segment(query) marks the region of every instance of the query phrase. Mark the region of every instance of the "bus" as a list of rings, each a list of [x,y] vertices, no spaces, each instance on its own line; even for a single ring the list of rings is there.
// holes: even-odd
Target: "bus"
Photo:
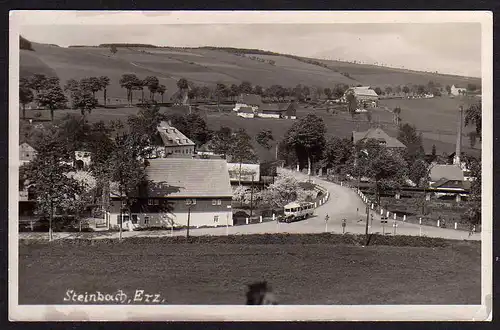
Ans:
[[[314,203],[308,202],[293,202],[284,206],[284,214],[286,219],[292,218],[295,220],[301,219],[305,219],[308,217],[313,215],[314,211]]]

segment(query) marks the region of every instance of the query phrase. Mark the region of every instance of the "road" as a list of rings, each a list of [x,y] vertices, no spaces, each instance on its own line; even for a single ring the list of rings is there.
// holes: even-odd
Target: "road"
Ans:
[[[189,234],[194,236],[209,235],[238,235],[272,233],[322,233],[326,231],[333,233],[342,233],[342,219],[346,219],[346,233],[357,234],[364,234],[366,223],[366,206],[354,190],[313,176],[312,181],[329,191],[330,197],[328,201],[316,209],[314,216],[305,220],[289,223],[266,222],[255,224],[225,227],[191,229]],[[436,237],[461,240],[481,240],[481,233],[475,233],[469,237],[469,233],[465,231],[426,226],[389,219],[387,224],[382,226],[378,212],[374,212],[373,221],[370,225],[369,232],[374,233],[393,235],[404,235]],[[186,230],[177,230],[172,233],[171,231],[123,231],[123,237],[141,237],[148,236],[153,237],[174,235],[175,236],[186,236]],[[299,180],[307,180],[308,176],[302,173],[279,169],[291,173]],[[59,238],[71,238],[79,235],[71,233],[54,233]],[[43,233],[20,233],[20,238],[36,237]],[[101,238],[118,237],[118,233],[108,233]],[[328,213],[329,218],[328,225],[325,224],[325,217]],[[392,226],[396,223],[397,227]]]

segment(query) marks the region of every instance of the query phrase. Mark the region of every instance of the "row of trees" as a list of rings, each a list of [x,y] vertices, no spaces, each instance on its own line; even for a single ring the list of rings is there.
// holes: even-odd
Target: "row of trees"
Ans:
[[[120,78],[119,83],[121,87],[127,89],[127,101],[130,105],[133,101],[133,90],[140,90],[142,94],[141,97],[142,102],[145,102],[144,95],[144,89],[145,87],[149,90],[150,94],[149,100],[155,101],[155,96],[157,93],[161,95],[163,103],[163,96],[167,89],[166,89],[165,85],[159,83],[159,79],[155,76],[148,76],[143,79],[138,78],[135,74],[125,74]],[[183,90],[188,88],[187,84],[187,80],[181,78],[178,83],[179,89]]]

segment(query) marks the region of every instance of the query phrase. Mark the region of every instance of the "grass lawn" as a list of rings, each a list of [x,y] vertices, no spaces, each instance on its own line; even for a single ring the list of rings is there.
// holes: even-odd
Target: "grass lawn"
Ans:
[[[201,242],[188,244],[163,238],[134,241],[130,239],[120,242],[111,240],[80,244],[76,242],[20,242],[19,261],[19,304],[62,304],[67,290],[84,293],[99,292],[114,293],[121,289],[129,296],[133,296],[136,289],[161,294],[165,304],[244,304],[246,285],[257,280],[268,280],[282,304],[479,304],[481,287],[480,244],[456,241],[443,247],[420,247],[375,245],[366,247],[342,244],[333,244],[311,240],[302,243],[294,238],[279,244],[248,243],[248,238],[228,242],[223,240],[210,244]]]

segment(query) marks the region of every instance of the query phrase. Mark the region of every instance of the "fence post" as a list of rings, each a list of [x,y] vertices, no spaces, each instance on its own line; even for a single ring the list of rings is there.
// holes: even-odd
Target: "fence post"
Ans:
[[[380,210],[380,214],[382,217],[383,213],[383,208],[381,208]]]
[[[275,214],[273,212],[272,217],[273,221],[275,221]]]
[[[314,205],[315,209],[317,207],[317,203],[315,201]]]
[[[389,210],[388,212],[387,210],[386,217],[388,218],[390,214]]]
[[[247,216],[246,221],[247,226],[249,223],[249,218]]]
[[[403,216],[403,221],[406,221],[406,215]]]
[[[394,220],[396,220],[397,216],[397,215],[395,212],[393,216]]]
[[[456,231],[457,227],[457,222],[455,222],[454,228]]]
[[[437,227],[440,227],[440,221],[438,218],[437,223]]]

